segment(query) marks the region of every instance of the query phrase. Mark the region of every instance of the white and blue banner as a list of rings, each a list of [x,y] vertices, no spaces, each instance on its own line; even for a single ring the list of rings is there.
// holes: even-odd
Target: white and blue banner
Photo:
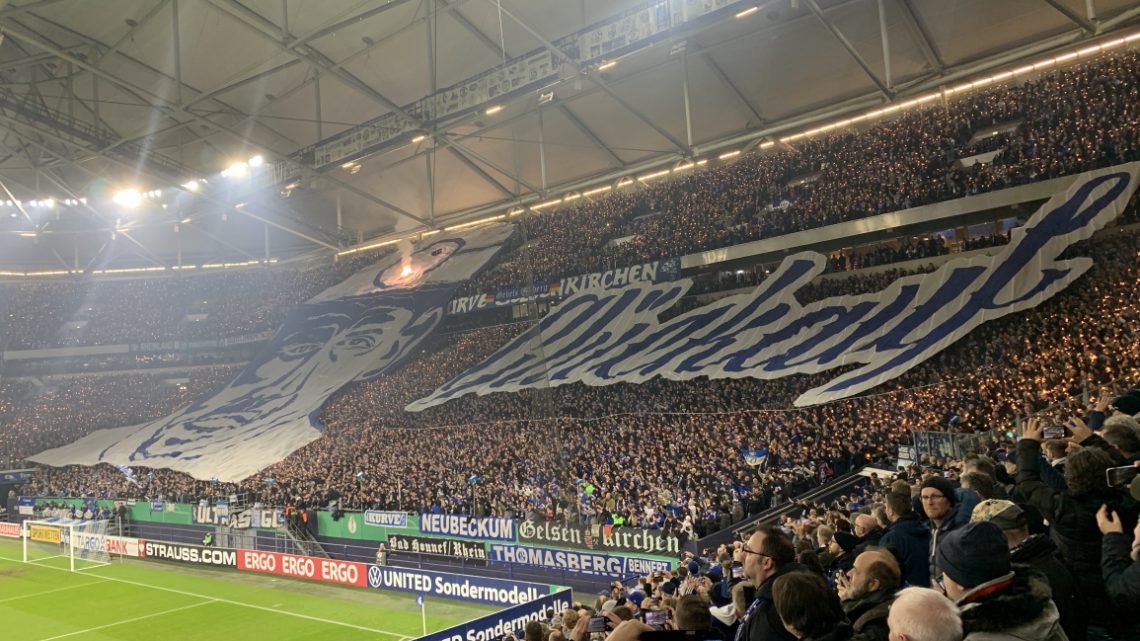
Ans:
[[[421,533],[441,535],[469,539],[509,541],[516,541],[516,531],[514,519],[493,517],[475,518],[462,515],[438,514],[425,513],[420,515],[419,524]]]
[[[755,467],[764,467],[768,459],[769,451],[767,448],[749,450],[751,449],[741,448],[742,455],[747,465]]]
[[[539,622],[547,620],[548,611],[553,611],[554,617],[558,618],[573,605],[573,592],[567,588],[521,605],[516,606],[421,637],[416,641],[494,641],[510,634],[521,640],[526,625],[532,621]]]
[[[489,544],[490,558],[492,562],[529,566],[575,573],[619,578],[636,574],[643,575],[658,571],[669,571],[673,568],[669,562],[642,558],[618,556],[581,551],[543,548],[506,544]]]
[[[416,412],[471,393],[480,395],[578,383],[601,386],[619,383],[640,383],[659,377],[674,380],[744,378],[772,379],[858,365],[796,398],[795,406],[806,406],[850,397],[892,380],[951,345],[983,323],[1036,306],[1066,288],[1092,267],[1092,258],[1059,259],[1066,248],[1093,235],[1122,212],[1136,188],[1139,162],[1079,175],[1066,190],[1053,196],[1020,228],[1012,230],[1012,242],[993,255],[954,259],[932,273],[901,278],[880,292],[857,296],[839,296],[801,306],[794,293],[823,273],[828,259],[815,252],[800,252],[785,259],[778,269],[752,292],[724,298],[661,323],[657,316],[677,304],[693,284],[691,280],[584,292],[567,299],[542,320],[485,360],[406,408]]]
[[[364,513],[364,524],[370,526],[393,528],[402,529],[408,527],[408,514],[403,512],[397,512],[370,510]]]
[[[517,605],[529,602],[548,594],[552,588],[548,585],[503,579],[460,575],[415,569],[386,566],[370,565],[367,572],[368,584],[371,588],[417,593],[422,595],[469,601],[501,606]]]
[[[0,484],[19,484],[30,480],[34,477],[35,469],[22,469],[20,470],[12,470],[0,471]]]
[[[455,289],[492,259],[513,231],[511,225],[500,224],[452,235],[439,235],[406,252],[396,252],[297,307],[265,347],[235,380],[213,395],[196,402],[169,417],[144,425],[97,431],[72,444],[30,457],[37,463],[54,466],[109,464],[136,465],[177,470],[203,480],[239,482],[320,437],[324,428],[318,421],[320,409],[328,398],[347,384],[380,376],[408,356],[436,328]]]
[[[454,299],[448,305],[448,315],[462,314],[489,308],[518,304],[534,300],[561,299],[584,291],[617,288],[639,283],[653,283],[676,280],[680,275],[680,258],[671,258],[611,270],[553,280],[536,281],[530,286],[518,286],[500,289],[496,292],[466,296]]]

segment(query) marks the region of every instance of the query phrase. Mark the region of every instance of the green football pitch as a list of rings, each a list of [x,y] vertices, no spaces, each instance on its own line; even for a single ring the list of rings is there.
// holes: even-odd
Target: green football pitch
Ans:
[[[421,614],[415,595],[325,585],[307,581],[138,560],[125,560],[75,573],[66,571],[67,559],[59,558],[23,564],[19,541],[0,541],[0,639],[7,641],[49,641],[59,639],[82,641],[176,641],[210,639],[237,641],[363,640],[404,641],[422,636]],[[494,611],[495,607],[427,598],[427,632],[434,632]]]

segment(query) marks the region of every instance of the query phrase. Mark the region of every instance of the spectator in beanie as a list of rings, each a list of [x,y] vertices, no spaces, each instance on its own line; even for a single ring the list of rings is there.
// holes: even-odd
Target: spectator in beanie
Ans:
[[[855,550],[859,542],[858,537],[848,531],[836,531],[829,545],[829,551],[833,557],[829,567],[828,576],[828,582],[831,587],[835,587],[838,576],[847,574],[853,566],[856,555]]]
[[[1053,602],[1058,608],[1062,625],[1070,641],[1083,641],[1087,636],[1087,611],[1084,596],[1078,592],[1076,582],[1072,574],[1061,559],[1056,546],[1045,533],[1030,535],[1026,515],[1021,507],[1009,501],[987,499],[974,508],[971,518],[972,522],[989,522],[1001,529],[1010,547],[1011,563],[1027,565],[1044,575],[1049,582]]]
[[[929,573],[931,577],[937,577],[940,572],[937,562],[937,549],[941,538],[968,520],[972,505],[960,505],[957,489],[951,481],[940,476],[931,475],[920,486],[919,500],[927,518],[927,526],[931,534],[928,556],[930,568]]]
[[[1022,641],[1030,639],[1037,641],[1067,641],[1057,609],[1052,600],[1049,586],[1043,575],[1023,566],[1012,569],[1007,541],[1001,530],[991,522],[970,523],[947,535],[938,549],[938,565],[943,571],[935,580],[946,595],[958,605],[961,613],[966,641]]]

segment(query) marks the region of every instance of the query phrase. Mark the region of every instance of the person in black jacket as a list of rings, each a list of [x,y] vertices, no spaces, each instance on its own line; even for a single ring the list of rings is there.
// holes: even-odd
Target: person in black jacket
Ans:
[[[892,550],[900,561],[903,577],[909,586],[927,588],[931,586],[931,580],[927,555],[930,545],[930,532],[921,522],[913,510],[910,495],[893,492],[887,495],[885,500],[887,516],[892,523],[880,540],[880,546]]]
[[[1061,559],[1056,546],[1045,534],[1030,535],[1026,515],[1021,507],[1012,502],[1003,500],[987,500],[979,504],[972,512],[971,522],[990,522],[1001,529],[1009,546],[1012,563],[1030,566],[1044,575],[1050,585],[1052,598],[1059,612],[1061,624],[1069,641],[1084,641],[1087,637],[1087,606],[1083,595],[1078,590],[1075,578]]]
[[[838,592],[844,612],[852,625],[854,641],[889,641],[889,628],[887,622],[890,607],[901,580],[901,571],[897,560],[889,551],[878,548],[864,550],[856,559],[848,578],[840,578]]]
[[[773,594],[775,606],[786,629],[797,639],[803,641],[849,641],[852,637],[852,627],[847,621],[836,596],[824,580],[813,574],[794,572],[780,576],[774,583]]]
[[[1039,468],[1042,461],[1040,450],[1043,427],[1039,419],[1030,419],[1017,448],[1018,473],[1017,491],[1039,510],[1051,525],[1051,537],[1074,576],[1080,593],[1087,599],[1090,626],[1095,631],[1120,631],[1133,616],[1116,608],[1108,597],[1101,572],[1101,538],[1096,515],[1103,505],[1118,513],[1127,528],[1135,526],[1138,509],[1137,503],[1118,489],[1108,487],[1104,471],[1122,461],[1118,452],[1088,429],[1080,419],[1071,420],[1072,441],[1081,446],[1067,458],[1065,476],[1067,489],[1060,492],[1042,482]]]
[[[789,537],[777,527],[765,525],[758,528],[741,549],[745,556],[744,565],[746,578],[756,587],[756,597],[746,612],[737,630],[736,641],[796,641],[796,637],[786,630],[773,601],[773,585],[778,577],[803,569],[794,562],[795,548]]]
[[[1115,606],[1121,611],[1134,612],[1140,609],[1140,523],[1134,530],[1132,540],[1130,541],[1117,514],[1102,506],[1097,515],[1098,526],[1103,535],[1101,565],[1106,591]]]

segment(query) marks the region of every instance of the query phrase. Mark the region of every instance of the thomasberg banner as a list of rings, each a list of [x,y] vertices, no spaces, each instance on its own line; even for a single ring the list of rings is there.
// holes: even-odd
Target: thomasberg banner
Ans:
[[[533,543],[579,549],[622,552],[668,556],[677,556],[680,552],[680,542],[678,538],[658,530],[647,530],[632,528],[613,528],[607,533],[604,527],[597,535],[590,526],[563,525],[525,520],[518,523],[518,539],[520,543]]]
[[[896,378],[954,343],[982,324],[1036,306],[1065,289],[1093,266],[1092,258],[1059,259],[1068,247],[1091,236],[1121,214],[1135,189],[1140,162],[1081,174],[1065,191],[1054,195],[1021,228],[1013,229],[1011,243],[993,255],[953,259],[933,272],[901,278],[881,291],[865,295],[833,297],[807,305],[800,305],[794,294],[826,270],[827,257],[811,251],[788,256],[776,271],[751,292],[727,297],[662,322],[658,316],[678,303],[693,285],[691,280],[583,292],[566,299],[551,313],[483,361],[406,408],[417,412],[472,393],[480,395],[578,383],[600,386],[621,383],[642,383],[657,377],[673,380],[740,378],[776,379],[796,374],[814,374],[845,366],[845,372],[796,398],[795,406],[807,406],[850,397]]]

